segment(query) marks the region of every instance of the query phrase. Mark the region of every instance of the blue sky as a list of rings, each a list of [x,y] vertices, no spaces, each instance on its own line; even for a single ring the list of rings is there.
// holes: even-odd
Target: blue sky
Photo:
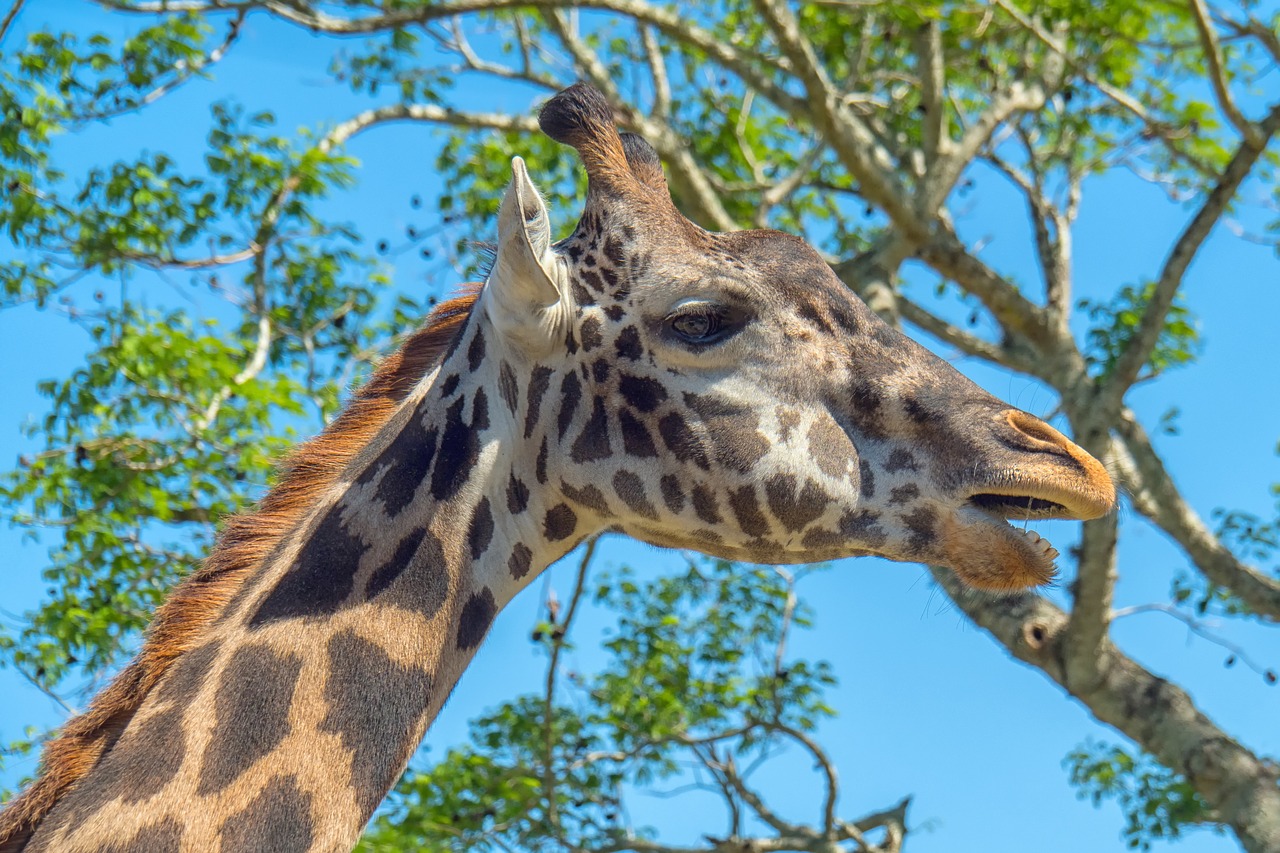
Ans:
[[[792,654],[831,660],[841,684],[829,697],[839,714],[819,731],[841,773],[841,814],[851,818],[914,796],[912,853],[1121,850],[1119,811],[1076,800],[1060,761],[1086,738],[1121,741],[1042,675],[1014,661],[954,610],[920,567],[865,559],[843,562],[806,580],[800,590],[817,610],[817,629],[795,637]],[[1273,504],[1266,489],[1280,478],[1275,450],[1280,414],[1273,332],[1280,309],[1279,267],[1272,251],[1218,229],[1191,270],[1185,294],[1200,318],[1206,348],[1198,363],[1133,392],[1130,400],[1149,427],[1172,405],[1181,408],[1179,436],[1156,436],[1157,446],[1194,507],[1204,515],[1223,505],[1266,514]],[[147,150],[165,150],[194,169],[208,128],[207,103],[221,97],[277,112],[282,130],[333,123],[360,108],[358,102],[324,73],[334,45],[255,14],[213,83],[194,83],[141,114],[60,142],[58,157],[69,172]],[[1127,617],[1114,628],[1119,646],[1154,671],[1186,685],[1207,715],[1260,754],[1280,755],[1279,691],[1242,666],[1224,669],[1225,650],[1192,636],[1173,619],[1158,614]],[[1154,273],[1189,211],[1131,173],[1119,172],[1087,184],[1075,237],[1077,295],[1100,297]],[[361,162],[358,185],[334,202],[331,211],[356,223],[368,240],[397,235],[428,218],[408,206],[413,192],[429,200],[440,191],[433,165],[440,138],[427,126],[399,125],[367,133],[348,148]],[[0,313],[0,461],[7,466],[30,447],[18,424],[45,411],[35,381],[67,375],[84,356],[87,338],[57,313],[26,307]],[[463,738],[469,718],[518,693],[539,690],[545,660],[528,640],[545,586],[540,580],[505,611],[426,740],[438,752]],[[1020,280],[1035,281],[1031,243],[1020,198],[997,180],[981,180],[958,223],[963,235],[984,241],[983,259]],[[1125,507],[1116,607],[1166,600],[1171,578],[1186,562],[1163,536]],[[36,605],[45,546],[22,541],[19,531],[0,528],[0,600],[10,613]],[[630,802],[633,820],[657,824],[671,841],[691,841],[724,828],[709,801],[639,797]],[[764,771],[758,784],[786,816],[811,819],[818,813],[819,782],[802,756],[789,756]],[[0,679],[0,739],[14,735],[22,723],[57,723],[61,711],[9,670]],[[128,28],[131,20],[68,2],[48,2],[26,8],[6,46],[38,26]],[[1052,394],[1030,380],[986,369],[935,346],[996,395],[1041,416],[1055,406]],[[683,564],[678,556],[616,538],[601,550],[603,564],[630,564],[645,574]],[[1276,633],[1245,623],[1226,623],[1219,630],[1266,665],[1280,666]],[[425,281],[421,264],[409,256],[397,261],[395,286],[414,292],[446,292],[462,280],[453,272]],[[600,658],[585,639],[607,628],[607,614],[588,609],[567,668],[588,672]],[[1236,850],[1231,839],[1197,831],[1177,845],[1185,853]],[[523,112],[532,107],[527,94],[476,91],[486,108]],[[573,558],[550,571],[550,585],[568,595]],[[1063,550],[1076,531],[1068,524],[1040,527]],[[552,211],[563,233],[576,221],[578,211]],[[175,290],[156,285],[153,305],[173,299]],[[15,763],[5,774],[8,782],[32,767]],[[1245,196],[1259,198],[1265,189],[1252,183]]]

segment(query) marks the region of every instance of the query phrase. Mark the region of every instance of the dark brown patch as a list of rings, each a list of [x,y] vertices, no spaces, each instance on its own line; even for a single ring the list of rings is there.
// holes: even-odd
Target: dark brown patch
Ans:
[[[860,428],[865,435],[872,438],[883,438],[885,433],[881,408],[883,400],[881,392],[872,383],[860,382],[851,386],[850,393],[852,405],[849,413],[851,421]]]
[[[854,314],[842,306],[838,305],[829,306],[833,318],[838,326],[845,332],[851,335],[855,335],[859,334],[861,326]]]
[[[667,393],[662,384],[651,378],[635,376],[624,372],[619,377],[619,391],[628,404],[641,413],[647,413],[651,412],[667,399]]]
[[[887,539],[887,535],[879,523],[879,513],[864,509],[845,513],[839,521],[839,529],[847,538],[856,541],[860,544],[865,544],[872,548],[879,548]]]
[[[919,507],[911,512],[899,516],[899,519],[909,532],[907,546],[914,553],[925,552],[936,540],[936,513],[928,507]]]
[[[473,398],[472,429],[476,431],[481,431],[486,430],[490,427],[489,412],[486,391],[482,388],[477,388]]]
[[[831,325],[814,304],[804,298],[797,298],[797,310],[800,317],[826,334],[831,335],[834,331]]]
[[[685,501],[685,496],[683,488],[679,480],[671,475],[664,475],[660,481],[660,489],[665,503],[673,514],[678,514],[682,511]]]
[[[541,402],[548,388],[552,370],[543,366],[538,366],[533,369],[526,395],[527,401],[527,408],[523,434],[525,438],[530,438],[539,420]]]
[[[137,803],[148,799],[160,792],[176,775],[186,753],[182,724],[184,709],[174,707],[152,715],[127,732],[103,760],[98,797],[109,797],[117,793],[125,803]],[[91,798],[95,795],[91,789],[84,792]]]
[[[576,373],[570,372],[564,376],[560,389],[560,406],[557,419],[558,437],[562,441],[571,423],[581,398],[581,384]]]
[[[295,561],[287,570],[250,619],[249,626],[258,627],[281,619],[329,615],[338,611],[350,595],[354,585],[354,577],[361,559],[368,549],[360,537],[349,532],[341,519],[342,504],[335,504],[327,512],[301,550]]]
[[[611,515],[605,496],[596,486],[588,484],[579,489],[571,486],[561,480],[561,490],[564,496],[580,506],[605,516]]]
[[[589,269],[585,269],[578,272],[581,279],[593,290],[599,294],[603,294],[604,290],[604,284],[599,275],[595,270]]]
[[[619,423],[625,451],[628,455],[640,458],[652,458],[657,456],[657,450],[647,426],[627,409],[619,410]]]
[[[391,659],[382,649],[350,630],[345,630],[331,637],[327,646],[329,670],[324,689],[327,711],[320,725],[320,730],[338,735],[351,755],[350,782],[367,821],[395,781],[420,739],[422,719],[429,703],[432,681],[429,674],[417,667],[405,667]]]
[[[615,491],[626,506],[641,517],[651,520],[657,520],[657,511],[647,497],[642,479],[631,471],[619,470],[613,475],[612,482]]]
[[[570,284],[572,298],[575,304],[580,308],[595,305],[596,301],[590,292],[580,284],[577,280],[573,280]]]
[[[739,473],[748,473],[770,448],[770,442],[759,430],[759,419],[756,413],[745,406],[739,405],[719,396],[684,393],[684,401],[697,415],[706,427],[710,445],[718,463]]]
[[[622,242],[616,235],[610,234],[606,238],[603,250],[606,257],[615,265],[621,265],[625,259],[625,254]]]
[[[575,440],[571,452],[571,457],[575,462],[582,463],[608,458],[612,453],[608,430],[608,421],[603,398],[597,395],[593,398],[592,414]]]
[[[803,487],[798,487],[797,478],[789,474],[776,474],[768,478],[765,484],[766,498],[772,513],[788,531],[800,531],[822,515],[831,500],[831,496],[811,479],[806,479]]]
[[[305,853],[310,850],[313,840],[314,826],[312,814],[312,797],[300,789],[295,776],[273,777],[245,809],[226,820],[221,827],[221,853],[242,853],[253,850],[270,851],[282,853]]]
[[[122,845],[114,843],[98,849],[98,853],[179,853],[185,828],[174,818],[166,818],[157,823],[142,829],[128,842]]]
[[[695,511],[699,519],[708,524],[718,524],[721,520],[718,504],[713,491],[702,484],[697,484],[692,491],[692,500]]]
[[[489,587],[485,586],[478,592],[473,593],[464,605],[461,613],[456,645],[462,650],[468,650],[478,646],[486,634],[492,622],[497,610],[495,599]]]
[[[518,382],[514,370],[506,360],[502,360],[499,373],[499,387],[500,395],[511,415],[515,415],[517,411],[519,395]]]
[[[400,540],[390,559],[376,570],[370,578],[366,590],[366,599],[371,599],[387,589],[405,570],[427,534],[426,527],[417,527]]]
[[[446,399],[454,394],[459,386],[460,380],[460,374],[455,373],[447,377],[441,384],[441,389],[442,399]]]
[[[223,674],[215,696],[215,725],[203,755],[197,794],[207,796],[221,791],[237,779],[256,762],[271,753],[283,740],[290,730],[288,714],[303,662],[300,656],[279,654],[265,645],[249,645],[236,650]]]
[[[758,497],[754,486],[749,484],[729,491],[729,500],[730,508],[740,527],[747,535],[758,538],[769,535],[770,531],[769,525],[761,510]]]
[[[883,469],[889,473],[894,473],[905,470],[915,472],[919,470],[919,467],[915,457],[909,450],[898,448],[892,451]]]
[[[852,473],[857,452],[847,435],[833,420],[822,412],[809,428],[807,436],[810,454],[822,472],[833,479],[842,478]]]
[[[482,497],[474,509],[468,532],[468,542],[472,560],[479,559],[488,548],[492,540],[495,525],[488,497]]]
[[[546,437],[544,436],[541,443],[540,449],[535,461],[535,477],[539,483],[545,485],[547,480],[548,442]]]
[[[862,497],[866,499],[870,499],[874,497],[875,491],[875,479],[873,470],[868,460],[861,458],[859,460],[860,484],[860,492]]]
[[[845,542],[845,537],[838,532],[818,527],[808,529],[802,540],[802,546],[807,549],[822,548],[833,548]]]
[[[524,512],[527,508],[530,493],[528,487],[518,478],[511,473],[507,489],[507,505],[510,515],[517,515]]]
[[[508,562],[508,568],[511,575],[514,579],[519,580],[526,576],[530,572],[532,551],[522,543],[516,543]]]
[[[922,425],[939,422],[943,419],[941,414],[927,409],[915,395],[904,395],[901,402],[908,417],[914,422]]]
[[[710,470],[710,464],[700,442],[679,413],[672,411],[658,421],[659,432],[665,444],[675,457],[682,462],[692,462],[703,470]]]
[[[159,701],[168,701],[189,702],[193,700],[207,679],[212,666],[220,649],[220,643],[210,642],[182,655],[161,683],[156,695]]]
[[[583,350],[586,352],[591,352],[600,346],[603,341],[601,331],[601,323],[598,317],[586,317],[581,324],[580,329]]]
[[[471,372],[478,370],[483,361],[485,354],[485,343],[482,330],[481,325],[477,324],[474,335],[469,345],[467,353],[468,366]]]
[[[373,463],[362,473],[356,482],[363,484],[370,482],[382,471],[374,496],[381,501],[388,515],[394,518],[411,503],[419,486],[426,479],[436,452],[437,429],[424,427],[421,412],[415,412],[403,429]]]
[[[785,444],[789,442],[792,430],[801,423],[801,418],[798,412],[791,408],[781,405],[776,408],[775,412],[778,423],[779,433],[779,441]]]
[[[431,493],[438,500],[447,500],[453,497],[473,472],[479,456],[480,444],[477,430],[463,422],[464,398],[460,398],[447,408],[444,429],[440,443],[438,458],[431,475]],[[481,399],[477,389],[477,408]]]
[[[576,530],[577,516],[566,504],[560,503],[548,510],[544,519],[544,536],[549,541],[560,541],[569,537]]]
[[[598,385],[606,382],[609,377],[611,369],[611,365],[606,358],[602,357],[595,360],[592,365],[592,378]]]
[[[890,495],[888,503],[889,506],[903,505],[911,502],[919,497],[920,491],[917,485],[909,483],[892,489]]]
[[[634,361],[639,360],[642,354],[642,349],[638,330],[633,326],[628,326],[621,331],[615,342],[615,349],[618,357]]]
[[[613,322],[619,322],[625,314],[623,307],[617,304],[608,306],[605,310],[606,316]]]
[[[443,606],[448,596],[450,580],[442,545],[438,537],[425,527],[419,544],[404,564],[393,561],[380,568],[370,580],[370,589],[379,586],[378,604],[391,605],[415,612],[429,618],[434,616]]]

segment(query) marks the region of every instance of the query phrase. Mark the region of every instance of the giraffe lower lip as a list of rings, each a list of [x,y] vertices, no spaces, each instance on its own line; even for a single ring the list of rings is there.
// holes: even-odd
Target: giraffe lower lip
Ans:
[[[1034,531],[1024,529],[1008,522],[999,514],[968,502],[946,518],[942,526],[942,545],[948,564],[967,585],[992,592],[1007,593],[1042,586],[1052,581],[1056,573],[1055,561],[1059,554],[1050,543]]]

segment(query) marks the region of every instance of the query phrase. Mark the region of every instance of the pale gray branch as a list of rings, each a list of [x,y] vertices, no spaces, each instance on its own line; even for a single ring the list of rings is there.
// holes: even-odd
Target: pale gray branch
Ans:
[[[9,28],[17,16],[24,4],[25,0],[14,0],[14,1],[2,20],[0,20],[0,43],[2,43],[3,39]]]
[[[914,43],[920,86],[921,105],[924,111],[922,122],[923,153],[926,171],[931,171],[950,139],[945,135],[945,117],[944,96],[945,88],[944,65],[940,28],[935,21],[927,21],[916,31]]]
[[[1123,409],[1119,418],[1118,433],[1127,453],[1118,456],[1119,473],[1136,510],[1156,524],[1179,544],[1209,581],[1231,592],[1251,611],[1267,621],[1280,622],[1280,582],[1237,558],[1209,529],[1201,518],[1185,501],[1132,411]]]
[[[661,48],[650,26],[640,25],[641,38],[654,89],[654,99],[650,115],[656,120],[664,121],[669,117],[671,106],[671,90],[669,78]]]
[[[900,231],[913,242],[922,243],[930,237],[931,225],[919,218],[909,201],[909,195],[897,177],[894,160],[863,120],[851,111],[829,79],[812,45],[802,34],[794,12],[781,0],[755,0],[755,4],[808,93],[809,114],[851,174],[859,181],[861,194],[881,208]]]
[[[1254,147],[1260,148],[1265,145],[1260,130],[1241,113],[1230,90],[1222,52],[1215,28],[1210,20],[1210,13],[1204,0],[1187,0],[1203,50],[1209,77],[1216,99],[1223,113],[1242,136]]]
[[[1095,674],[1083,685],[1072,681],[1070,668],[1065,666],[1068,616],[1059,607],[1031,593],[1000,598],[967,590],[949,570],[934,567],[930,572],[959,608],[1017,658],[1038,668],[1084,704],[1098,720],[1116,728],[1168,767],[1187,778],[1225,824],[1230,825],[1248,853],[1271,853],[1280,848],[1280,772],[1275,764],[1257,756],[1227,734],[1199,710],[1185,690],[1145,669],[1106,640],[1100,645]]]
[[[1207,193],[1195,214],[1179,235],[1165,261],[1139,326],[1117,360],[1110,378],[1100,394],[1103,416],[1111,415],[1150,357],[1163,330],[1167,316],[1183,280],[1185,272],[1262,154],[1273,135],[1280,129],[1280,104],[1275,104],[1258,128],[1260,134],[1243,140],[1211,191]]]

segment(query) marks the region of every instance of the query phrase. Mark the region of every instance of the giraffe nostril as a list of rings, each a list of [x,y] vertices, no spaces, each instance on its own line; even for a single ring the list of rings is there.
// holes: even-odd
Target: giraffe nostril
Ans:
[[[1073,456],[1071,452],[1074,445],[1067,437],[1040,419],[1016,409],[1009,409],[1004,414],[1005,420],[1022,438],[1031,440],[1032,446],[1027,449],[1064,451]]]

